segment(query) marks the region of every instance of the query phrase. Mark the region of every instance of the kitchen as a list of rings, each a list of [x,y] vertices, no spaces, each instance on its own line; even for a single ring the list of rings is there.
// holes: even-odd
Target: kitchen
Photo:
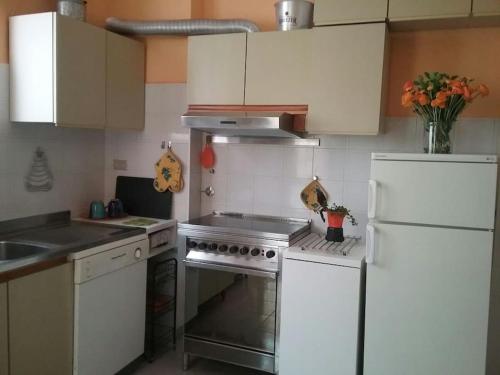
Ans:
[[[500,146],[500,122],[498,112],[498,83],[496,56],[500,34],[494,15],[498,13],[498,3],[492,1],[461,1],[424,2],[418,8],[403,1],[373,2],[373,10],[364,1],[316,1],[314,13],[315,28],[276,33],[274,1],[262,0],[237,5],[227,1],[185,1],[180,4],[146,1],[140,3],[90,0],[86,4],[87,23],[103,31],[107,17],[137,21],[195,19],[247,19],[256,24],[262,32],[192,37],[154,35],[136,38],[145,50],[142,89],[121,88],[105,100],[97,94],[92,100],[83,88],[79,101],[95,100],[93,112],[111,113],[112,100],[125,92],[134,93],[134,104],[143,95],[144,108],[129,106],[116,113],[118,126],[113,129],[86,129],[82,126],[54,126],[54,121],[10,122],[13,95],[9,92],[12,68],[12,53],[7,42],[10,16],[57,11],[56,1],[25,1],[8,2],[0,7],[2,42],[1,50],[0,201],[0,221],[70,210],[74,219],[88,213],[90,202],[96,200],[107,202],[114,198],[117,176],[156,178],[155,163],[170,149],[181,162],[184,188],[172,195],[170,218],[180,223],[218,211],[235,212],[310,220],[313,233],[326,233],[326,226],[319,215],[306,208],[299,194],[316,177],[332,202],[348,207],[359,224],[355,226],[345,220],[344,236],[360,236],[363,248],[369,213],[369,179],[374,179],[372,154],[423,153],[426,136],[421,120],[401,104],[402,84],[427,71],[443,71],[475,77],[474,85],[485,82],[492,93],[468,106],[454,126],[452,154],[496,155]],[[252,143],[217,143],[228,139],[212,136],[215,164],[210,168],[200,167],[199,156],[207,141],[205,136],[182,125],[181,116],[204,105],[235,106],[243,105],[272,105],[272,110],[291,111],[299,119],[308,103],[305,128],[312,134],[299,145]],[[138,369],[138,373],[178,371],[182,368],[182,327],[184,323],[184,270],[183,237],[194,237],[180,224],[177,250],[169,248],[166,254],[175,254],[178,262],[177,305],[178,349]],[[25,182],[34,160],[46,160],[53,178],[50,190],[33,192],[26,189]],[[201,359],[189,361],[187,373],[205,368],[213,373],[260,373]],[[15,368],[15,345],[4,345],[0,336],[0,348],[4,348],[8,374],[29,373]],[[142,63],[128,55],[111,70],[130,79],[133,59],[136,67]],[[340,28],[342,33],[335,51],[345,51],[343,60],[326,48],[334,39],[323,33]],[[243,241],[226,242],[228,254],[232,245],[247,246],[247,232]],[[341,77],[360,71],[365,72],[364,80]],[[402,373],[395,370],[373,370],[365,369],[364,373]],[[78,51],[73,47],[70,54],[61,54],[74,63]],[[475,227],[470,224],[445,223],[444,217],[441,226]],[[277,273],[271,260],[263,272]],[[442,9],[425,10],[430,3],[442,4]],[[104,73],[92,76],[95,82],[105,81]],[[406,373],[433,373],[424,367]],[[370,54],[353,57],[346,52],[349,48],[358,54]],[[377,219],[381,219],[383,203],[379,202]],[[124,130],[131,123],[143,129]],[[9,313],[0,308],[0,322]],[[276,250],[261,243],[266,253]],[[70,47],[85,45],[66,40]],[[379,28],[388,19],[388,31]],[[37,147],[46,154],[37,159]],[[366,37],[360,24],[371,30]],[[279,247],[287,245],[280,234]],[[35,33],[27,29],[28,41]],[[312,62],[307,56],[322,56]],[[21,72],[27,76],[30,63]],[[472,195],[480,197],[477,186]],[[497,373],[494,366],[488,373]]]

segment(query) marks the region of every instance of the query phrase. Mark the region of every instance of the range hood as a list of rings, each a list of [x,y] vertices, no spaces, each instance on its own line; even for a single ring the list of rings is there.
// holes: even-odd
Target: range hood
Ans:
[[[214,135],[230,137],[266,137],[289,138],[301,138],[306,135],[300,132],[294,131],[294,119],[295,115],[282,111],[223,111],[219,112],[209,111],[189,111],[182,116],[182,125],[188,128],[200,130]]]

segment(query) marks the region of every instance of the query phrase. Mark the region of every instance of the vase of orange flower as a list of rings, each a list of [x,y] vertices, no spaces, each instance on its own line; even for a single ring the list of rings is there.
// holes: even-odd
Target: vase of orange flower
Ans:
[[[427,137],[427,141],[424,147],[425,152],[432,153],[451,153],[452,147],[452,143],[450,135],[454,124],[460,114],[468,104],[475,100],[479,96],[483,97],[489,95],[489,90],[487,86],[483,84],[476,86],[472,85],[473,80],[465,77],[451,76],[445,73],[435,72],[426,72],[413,81],[408,81],[403,85],[402,105],[412,109],[423,121]]]

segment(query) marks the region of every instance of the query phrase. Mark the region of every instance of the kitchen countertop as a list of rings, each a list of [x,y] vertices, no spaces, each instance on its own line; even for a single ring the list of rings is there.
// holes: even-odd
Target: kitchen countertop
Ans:
[[[52,214],[35,216],[27,218],[11,220],[0,223],[0,241],[9,241],[43,247],[38,254],[11,260],[0,261],[0,281],[5,281],[7,274],[12,275],[26,274],[26,272],[16,272],[23,269],[33,269],[33,273],[40,270],[39,264],[44,270],[44,264],[55,265],[64,263],[70,255],[88,249],[140,235],[145,235],[145,230],[141,228],[113,226],[104,226],[70,220],[70,211]]]

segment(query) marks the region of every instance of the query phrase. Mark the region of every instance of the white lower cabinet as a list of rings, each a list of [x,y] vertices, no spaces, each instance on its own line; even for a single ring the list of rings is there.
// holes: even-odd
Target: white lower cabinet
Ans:
[[[295,260],[285,259],[283,263],[279,357],[279,375],[329,375],[333,374],[352,375],[357,374],[359,357],[358,346],[360,303],[360,295],[363,282],[359,268],[355,268]]]
[[[0,283],[0,374],[8,374],[8,324],[7,315],[8,311],[7,294],[7,283]]]
[[[10,375],[72,375],[73,342],[73,263],[67,263],[56,267],[15,279],[8,282],[9,294],[8,312],[9,320],[9,349]],[[0,316],[2,315],[0,306]]]

